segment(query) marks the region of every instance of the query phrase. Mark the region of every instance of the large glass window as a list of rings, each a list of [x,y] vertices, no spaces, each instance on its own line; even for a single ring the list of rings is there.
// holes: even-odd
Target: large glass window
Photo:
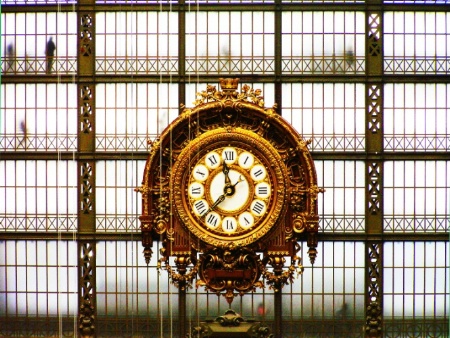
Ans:
[[[153,143],[209,84],[219,89],[220,77],[240,78],[239,92],[245,84],[262,92],[265,108],[273,108],[300,133],[315,162],[318,186],[326,191],[318,194],[319,220],[318,255],[314,265],[310,264],[306,242],[298,242],[304,271],[282,288],[283,337],[305,335],[362,337],[368,329],[381,327],[379,337],[448,337],[449,309],[450,159],[450,88],[447,77],[450,70],[450,12],[446,1],[384,0],[261,0],[166,0],[1,0],[0,174],[0,336],[77,336],[77,330],[95,328],[97,337],[147,336],[170,337],[179,335],[179,290],[165,270],[177,271],[175,261],[159,262],[161,250],[170,250],[170,243],[162,243],[155,235],[148,266],[142,254],[140,222],[143,172]],[[197,287],[195,278],[187,289],[186,318],[190,329],[207,319],[213,320],[230,308],[226,298]],[[267,284],[249,294],[236,296],[231,307],[248,319],[255,319],[273,329],[275,293]]]

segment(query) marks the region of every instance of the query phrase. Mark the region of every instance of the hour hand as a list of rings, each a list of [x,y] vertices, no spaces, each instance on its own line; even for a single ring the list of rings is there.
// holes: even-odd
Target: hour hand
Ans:
[[[224,160],[223,165],[223,172],[225,176],[225,184],[227,185],[231,184],[231,181],[229,177],[229,168],[225,162]]]

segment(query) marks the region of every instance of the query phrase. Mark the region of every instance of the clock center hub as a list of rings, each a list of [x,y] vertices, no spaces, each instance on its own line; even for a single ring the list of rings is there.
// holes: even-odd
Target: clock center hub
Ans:
[[[235,192],[235,187],[231,185],[227,185],[224,189],[224,192],[225,196],[233,196]]]
[[[209,205],[211,205],[223,195],[226,198],[216,206],[216,209],[225,214],[234,214],[247,207],[251,201],[253,193],[252,191],[254,188],[249,184],[250,178],[249,174],[246,174],[242,168],[232,167],[228,172],[229,183],[225,183],[225,175],[219,167],[216,171],[211,174],[206,183],[206,195]]]

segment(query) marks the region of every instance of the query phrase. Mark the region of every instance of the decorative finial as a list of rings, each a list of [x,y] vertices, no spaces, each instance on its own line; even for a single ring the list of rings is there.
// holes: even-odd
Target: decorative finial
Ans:
[[[239,78],[220,78],[219,80],[221,89],[224,91],[236,91],[238,87],[239,82]]]

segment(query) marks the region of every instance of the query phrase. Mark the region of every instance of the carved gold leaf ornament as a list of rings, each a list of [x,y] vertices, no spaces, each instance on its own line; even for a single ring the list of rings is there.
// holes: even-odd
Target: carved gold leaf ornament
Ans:
[[[193,279],[197,278],[196,286],[224,295],[230,304],[236,295],[251,292],[265,283],[275,290],[279,290],[303,272],[302,260],[297,255],[300,248],[298,242],[306,238],[311,262],[316,258],[318,224],[317,203],[318,194],[325,191],[318,187],[314,164],[308,148],[310,141],[306,141],[277,112],[277,104],[266,109],[262,91],[245,84],[238,91],[239,79],[220,79],[220,90],[214,85],[207,85],[205,90],[197,92],[194,107],[188,108],[180,104],[180,115],[152,142],[144,173],[142,186],[134,190],[142,194],[142,240],[146,261],[150,261],[152,241],[162,241],[158,266],[167,270],[173,283],[182,288],[192,286]],[[263,199],[267,209],[258,216],[248,229],[240,225],[228,233],[223,228],[207,227],[203,218],[193,212],[192,202],[200,200],[188,195],[189,185],[197,182],[192,179],[192,171],[212,151],[220,152],[227,148],[235,149],[237,155],[249,152],[267,170],[266,188],[271,190]],[[239,174],[233,180],[237,193],[242,186],[249,184],[249,196],[253,196],[257,183],[247,171],[232,163],[227,168]],[[222,208],[220,199],[215,207],[219,208],[221,217],[236,217],[240,213],[246,212],[253,198],[248,197],[239,207],[228,209]],[[223,168],[207,170],[213,178],[200,182],[195,188],[211,189],[214,177],[220,177]],[[215,204],[217,197],[212,198],[210,190],[203,199],[211,206]],[[169,262],[171,257],[175,257],[176,270]],[[285,267],[286,257],[290,257],[290,265]],[[237,183],[240,174],[244,183]],[[224,191],[222,199],[228,198]]]
[[[303,216],[301,215],[296,215],[293,221],[293,230],[297,233],[301,233],[305,231],[306,223],[306,222]]]

